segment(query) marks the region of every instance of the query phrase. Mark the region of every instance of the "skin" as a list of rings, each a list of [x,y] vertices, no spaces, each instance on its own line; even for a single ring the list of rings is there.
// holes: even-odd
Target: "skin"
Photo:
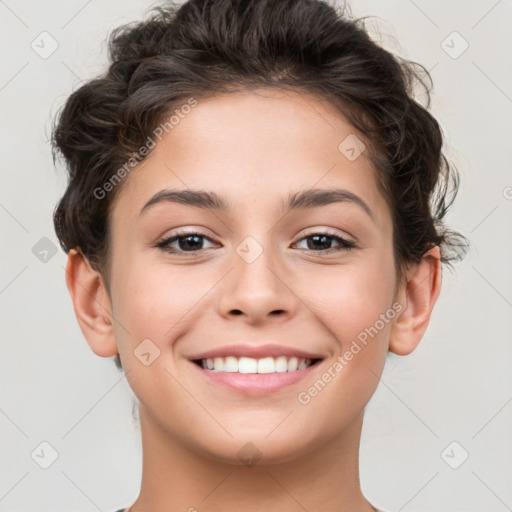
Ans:
[[[410,265],[402,282],[395,289],[391,211],[377,187],[375,169],[364,152],[352,162],[337,147],[354,129],[332,105],[318,96],[264,89],[203,99],[165,137],[128,178],[111,211],[112,253],[111,298],[101,277],[75,249],[68,254],[67,283],[80,327],[92,350],[101,357],[111,357],[119,352],[129,384],[138,398],[143,448],[143,473],[141,491],[131,510],[237,512],[321,510],[327,512],[369,512],[375,510],[362,494],[359,480],[358,453],[365,406],[375,391],[389,351],[405,356],[414,350],[423,336],[441,288],[440,248],[431,249],[419,264]],[[247,396],[209,383],[192,367],[188,357],[198,352],[244,341],[250,343],[276,343],[320,353],[326,358],[307,379],[268,396]],[[297,394],[311,387],[363,331],[396,303],[403,307],[306,406],[298,402]],[[284,213],[282,205],[289,193],[312,188],[344,188],[358,195],[373,210],[374,220],[358,205],[344,202]],[[233,209],[227,213],[167,202],[158,203],[139,216],[141,208],[156,192],[166,188],[210,190],[226,197]],[[204,234],[202,249],[172,254],[154,245],[180,228]],[[309,245],[306,237],[326,230],[354,242],[358,248],[327,253],[324,244]],[[247,236],[253,236],[264,252],[250,264],[235,251]],[[161,354],[147,367],[133,353],[143,339],[151,339]],[[237,452],[249,442],[257,448],[260,457],[252,467],[241,461]],[[329,247],[340,247],[332,238]],[[182,249],[177,240],[171,247]]]

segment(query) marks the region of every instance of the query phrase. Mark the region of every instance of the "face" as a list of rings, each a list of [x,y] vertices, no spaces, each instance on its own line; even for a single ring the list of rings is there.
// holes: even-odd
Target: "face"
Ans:
[[[118,348],[130,386],[139,399],[141,419],[169,438],[202,454],[236,464],[241,462],[240,448],[250,441],[265,461],[283,461],[332,441],[361,413],[377,385],[387,354],[395,291],[391,211],[376,186],[376,172],[364,150],[358,158],[357,133],[329,103],[316,96],[270,90],[222,95],[199,102],[156,146],[145,161],[131,173],[112,209],[112,307]],[[210,357],[215,364],[228,355],[239,357],[221,361],[230,368],[238,363],[240,372],[203,369],[194,360]],[[293,355],[321,359],[309,367],[293,371]],[[192,190],[215,195],[225,208],[214,202],[199,202]],[[189,197],[165,195],[161,191],[188,192]],[[289,372],[253,373],[259,367],[263,372],[286,368]]]

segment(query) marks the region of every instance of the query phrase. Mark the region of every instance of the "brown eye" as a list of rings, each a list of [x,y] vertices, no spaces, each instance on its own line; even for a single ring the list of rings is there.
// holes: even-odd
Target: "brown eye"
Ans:
[[[195,232],[183,232],[172,235],[160,242],[155,246],[169,253],[191,253],[198,252],[204,249],[203,245],[205,240],[213,242],[208,236]],[[172,244],[175,244],[173,248]]]
[[[356,248],[355,244],[337,235],[326,233],[316,233],[302,238],[300,241],[307,240],[307,249],[318,252],[329,252],[347,250]],[[333,240],[339,247],[332,247]]]

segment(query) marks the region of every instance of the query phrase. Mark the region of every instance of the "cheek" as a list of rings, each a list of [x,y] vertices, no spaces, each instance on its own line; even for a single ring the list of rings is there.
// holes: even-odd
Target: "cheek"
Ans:
[[[206,271],[193,266],[167,265],[161,261],[153,262],[148,259],[134,257],[120,263],[117,269],[114,309],[116,320],[116,336],[120,353],[129,383],[141,403],[157,409],[161,403],[169,403],[169,397],[166,393],[172,392],[173,403],[181,403],[180,415],[184,405],[190,402],[189,398],[180,386],[173,384],[174,380],[169,373],[173,374],[176,363],[175,341],[192,329],[191,320],[197,313],[196,309],[211,285],[205,286],[212,280],[207,278]],[[170,405],[168,410],[178,414]],[[149,357],[144,361],[145,353],[149,353]]]
[[[140,338],[149,338],[159,345],[163,344],[171,337],[176,337],[181,320],[186,318],[187,313],[191,312],[205,294],[205,283],[209,282],[206,269],[200,269],[200,266],[182,265],[167,265],[161,262],[152,262],[141,258],[140,261],[132,261],[126,268],[131,270],[122,272],[117,291],[117,315],[123,320],[133,342]]]
[[[297,401],[300,405],[295,418],[299,426],[302,421],[313,422],[322,433],[321,438],[337,436],[342,425],[347,425],[361,412],[375,392],[386,357],[390,327],[395,314],[392,307],[393,273],[389,271],[391,262],[376,265],[374,261],[364,263],[360,260],[359,264],[327,268],[303,278],[303,291],[307,291],[308,305],[314,313],[319,335],[332,346],[333,356],[324,367],[323,371],[311,385],[300,390]]]
[[[386,258],[370,257],[366,259],[362,258],[352,264],[320,267],[311,273],[304,273],[301,278],[303,285],[303,296],[307,299],[306,303],[331,333],[335,334],[338,341],[340,350],[345,350],[344,346],[366,329],[374,325],[379,319],[381,315],[386,313],[392,306],[393,295],[394,275],[392,259]],[[389,322],[383,327],[379,321],[379,325],[384,335],[389,327]]]

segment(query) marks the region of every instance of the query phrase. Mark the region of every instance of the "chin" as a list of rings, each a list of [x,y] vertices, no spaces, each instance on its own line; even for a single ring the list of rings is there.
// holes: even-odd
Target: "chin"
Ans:
[[[246,467],[254,467],[258,466],[283,464],[302,456],[314,450],[315,447],[306,445],[303,436],[296,439],[287,435],[286,431],[283,431],[282,435],[270,434],[276,438],[272,439],[268,435],[268,430],[257,435],[252,435],[245,433],[237,436],[236,432],[232,432],[234,437],[229,439],[223,438],[222,442],[215,444],[214,449],[212,446],[202,447],[201,453],[214,460],[225,464]]]

